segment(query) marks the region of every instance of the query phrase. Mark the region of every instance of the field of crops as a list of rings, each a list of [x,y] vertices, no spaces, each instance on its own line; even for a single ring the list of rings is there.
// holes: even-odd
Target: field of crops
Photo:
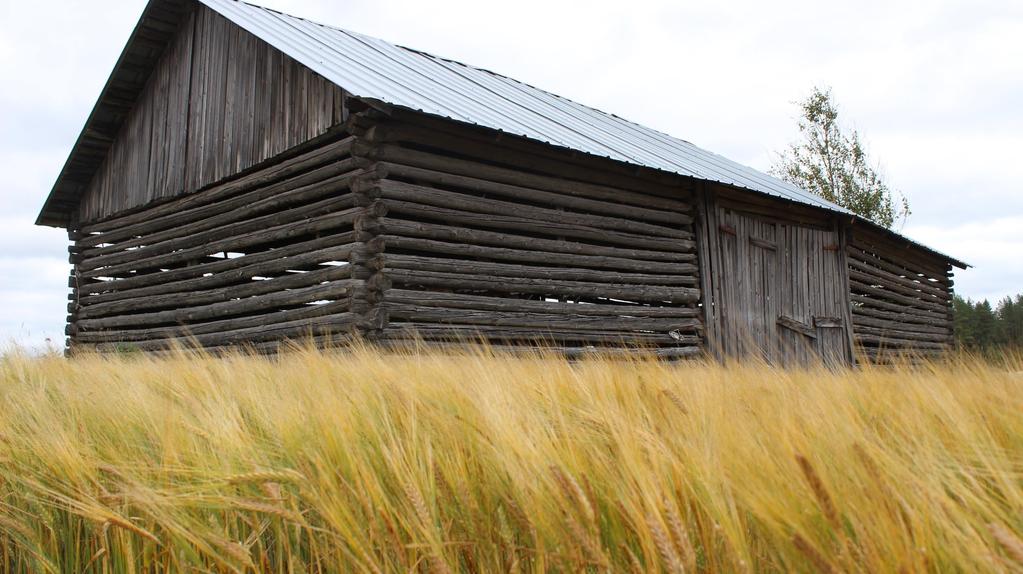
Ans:
[[[5,572],[522,572],[541,571],[728,572],[735,571],[936,572],[1023,571],[1023,361],[995,366],[965,359],[938,365],[835,372],[824,369],[782,370],[755,364],[719,364],[496,356],[482,350],[456,355],[383,352],[357,348],[340,352],[297,351],[276,359],[202,356],[30,357],[12,351],[0,359],[0,567]]]

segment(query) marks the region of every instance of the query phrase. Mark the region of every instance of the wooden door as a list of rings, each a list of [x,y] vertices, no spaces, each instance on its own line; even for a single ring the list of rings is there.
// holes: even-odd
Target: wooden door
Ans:
[[[843,363],[849,360],[848,337],[844,309],[846,299],[843,263],[837,233],[833,231],[777,222],[720,207],[717,214],[717,257],[713,276],[716,312],[719,323],[717,343],[725,354],[736,356],[758,356],[770,361],[785,364],[804,363],[819,358],[829,363]]]

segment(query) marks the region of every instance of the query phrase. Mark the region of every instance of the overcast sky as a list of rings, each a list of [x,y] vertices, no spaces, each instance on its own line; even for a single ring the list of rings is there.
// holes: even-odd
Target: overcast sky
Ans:
[[[537,1],[496,2],[429,0],[260,0],[264,5],[498,72],[657,129],[764,171],[796,133],[794,104],[816,85],[831,86],[847,125],[859,129],[892,184],[909,198],[913,212],[902,232],[911,237],[976,266],[956,275],[956,291],[973,298],[996,298],[1023,291],[1023,185],[1015,171],[1023,156],[1023,1],[820,2],[604,1],[575,2]],[[68,271],[65,231],[32,226],[37,214],[146,2],[142,0],[39,2],[0,0],[0,173],[4,203],[0,216],[0,340],[38,344],[49,337],[62,347]]]

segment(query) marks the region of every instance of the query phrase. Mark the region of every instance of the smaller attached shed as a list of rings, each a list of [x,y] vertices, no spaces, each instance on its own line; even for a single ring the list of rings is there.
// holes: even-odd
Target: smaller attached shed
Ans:
[[[603,346],[644,345],[664,356],[691,356],[708,348],[718,354],[756,354],[781,362],[818,356],[848,362],[857,348],[874,358],[884,349],[939,353],[952,342],[952,268],[966,265],[864,220],[803,190],[685,142],[493,73],[234,0],[151,0],[39,216],[38,224],[67,227],[72,244],[68,333],[69,347],[161,349],[184,336],[210,349],[244,344],[273,350],[283,339],[357,334],[382,344],[481,337],[496,344],[552,343],[573,354]]]

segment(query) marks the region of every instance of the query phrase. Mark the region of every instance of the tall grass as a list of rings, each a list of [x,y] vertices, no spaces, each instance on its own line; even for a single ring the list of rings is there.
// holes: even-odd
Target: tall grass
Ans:
[[[337,353],[300,350],[275,359],[229,356],[30,358],[16,353],[0,358],[0,566],[14,572],[74,572],[601,571],[672,572],[773,571],[944,572],[1023,572],[1023,362],[997,368],[971,359],[922,367],[783,370],[752,364],[669,363],[596,358],[574,363],[548,356],[506,357],[479,350],[458,355],[387,353],[357,348]]]

